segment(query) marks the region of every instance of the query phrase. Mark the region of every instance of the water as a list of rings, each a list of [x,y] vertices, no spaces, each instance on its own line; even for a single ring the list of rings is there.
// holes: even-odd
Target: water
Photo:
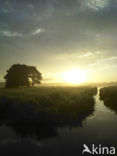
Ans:
[[[77,156],[81,155],[83,149],[83,145],[84,143],[88,145],[89,146],[92,144],[98,145],[100,144],[104,146],[115,146],[116,148],[117,138],[117,115],[103,104],[103,103],[104,102],[99,100],[99,90],[98,93],[95,97],[95,111],[90,115],[81,123],[79,123],[75,126],[67,126],[47,128],[47,127],[41,129],[41,127],[36,127],[36,133],[37,135],[32,134],[34,133],[29,133],[29,128],[28,127],[21,130],[21,127],[13,127],[7,126],[2,124],[0,127],[0,155],[5,156],[10,154],[12,156],[44,156],[66,156]],[[31,135],[26,134],[28,133]],[[18,133],[19,131],[20,135]],[[16,132],[17,129],[17,134]]]

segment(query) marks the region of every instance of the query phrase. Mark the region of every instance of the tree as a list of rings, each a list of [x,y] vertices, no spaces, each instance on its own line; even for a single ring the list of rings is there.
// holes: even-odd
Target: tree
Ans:
[[[37,69],[35,66],[30,66],[22,64],[16,64],[12,65],[9,69],[8,71],[7,69],[7,73],[4,77],[4,78],[6,82],[6,88],[11,88],[25,86],[27,87],[34,86],[34,84],[40,84],[42,79],[42,75]]]

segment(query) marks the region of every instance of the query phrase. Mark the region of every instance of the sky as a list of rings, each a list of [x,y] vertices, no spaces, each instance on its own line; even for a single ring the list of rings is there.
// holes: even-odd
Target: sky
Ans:
[[[63,82],[64,80],[62,76],[65,71],[77,69],[86,72],[86,82],[104,82],[117,81],[117,13],[117,0],[0,0],[0,80],[2,81],[7,69],[13,64],[19,63],[23,64],[32,65],[36,66],[38,70],[42,73],[43,78],[43,82]]]

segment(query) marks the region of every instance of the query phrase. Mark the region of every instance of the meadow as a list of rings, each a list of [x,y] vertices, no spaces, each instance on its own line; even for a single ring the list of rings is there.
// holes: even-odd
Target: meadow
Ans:
[[[30,88],[8,89],[3,89],[5,88],[0,89],[0,125],[5,124],[8,126],[13,127],[16,132],[22,136],[34,134],[39,138],[47,137],[51,136],[51,137],[56,135],[56,127],[60,127],[67,126],[71,127],[74,126],[82,126],[82,121],[88,116],[92,114],[93,114],[95,101],[93,96],[97,94],[97,88],[95,87],[40,87],[38,88]]]
[[[103,100],[105,105],[106,106],[116,113],[117,113],[117,86],[111,86],[109,87],[105,87],[100,89],[100,100]]]

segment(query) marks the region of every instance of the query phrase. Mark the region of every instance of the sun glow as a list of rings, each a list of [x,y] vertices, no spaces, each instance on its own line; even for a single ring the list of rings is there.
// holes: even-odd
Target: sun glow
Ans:
[[[68,83],[79,84],[79,83],[83,83],[86,79],[86,72],[84,70],[78,69],[72,69],[74,70],[70,70],[63,73],[64,80]]]

